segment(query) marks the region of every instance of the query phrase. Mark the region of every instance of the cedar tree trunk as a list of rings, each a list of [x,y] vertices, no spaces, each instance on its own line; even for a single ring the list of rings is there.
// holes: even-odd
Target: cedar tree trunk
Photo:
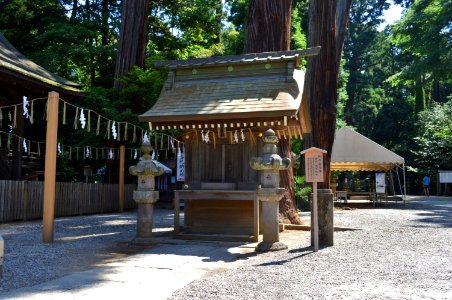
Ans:
[[[245,53],[251,53],[290,50],[290,34],[291,20],[292,0],[282,0],[278,1],[270,0],[250,0],[248,8],[245,47]],[[294,188],[293,171],[292,167],[287,170],[280,172],[280,186],[287,189],[283,198],[280,202],[280,220],[285,223],[302,224],[297,211]],[[291,157],[291,140],[288,138],[279,140],[279,149],[282,157]]]
[[[311,120],[312,130],[310,143],[304,143],[304,147],[308,148],[312,146],[323,149],[327,151],[324,161],[324,182],[319,184],[319,188],[329,188],[331,152],[333,143],[336,126],[336,118],[338,91],[337,89],[340,61],[347,23],[348,23],[351,0],[333,0],[329,1],[311,1],[309,11],[309,24],[308,47],[321,46],[321,50],[318,56],[308,57],[308,66],[305,84],[305,91],[308,100]]]
[[[123,87],[119,79],[128,73],[133,66],[144,67],[145,57],[145,53],[147,41],[148,12],[149,4],[149,0],[124,0],[122,10],[121,25],[118,49],[115,72],[115,78],[114,87],[119,90]]]
[[[291,20],[292,0],[280,0],[276,1],[272,0],[249,0],[247,16],[245,47],[245,53],[251,53],[275,51],[281,51],[290,50],[290,36]]]

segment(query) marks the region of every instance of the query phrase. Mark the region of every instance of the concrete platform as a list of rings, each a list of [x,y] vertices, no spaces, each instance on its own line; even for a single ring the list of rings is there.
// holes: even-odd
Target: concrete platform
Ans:
[[[74,273],[64,277],[41,284],[0,294],[1,299],[56,299],[60,300],[71,299],[119,299],[123,300],[134,299],[166,299],[175,291],[182,288],[191,282],[218,270],[234,268],[258,255],[255,251],[256,243],[218,242],[206,242],[177,240],[167,237],[156,238],[156,244],[146,249],[140,254],[133,255],[113,262],[97,266],[87,271]],[[294,245],[302,239],[308,239],[308,233],[301,231],[286,231],[280,235],[287,245]]]

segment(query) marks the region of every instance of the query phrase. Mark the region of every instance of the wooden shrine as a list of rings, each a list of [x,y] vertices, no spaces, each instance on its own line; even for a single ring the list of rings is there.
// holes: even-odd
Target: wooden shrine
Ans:
[[[312,48],[307,50],[262,53],[176,61],[156,61],[155,66],[169,68],[168,76],[158,100],[150,110],[140,116],[140,120],[148,122],[151,130],[161,130],[174,129],[180,130],[185,141],[185,176],[184,189],[175,192],[175,231],[180,237],[188,238],[257,241],[259,229],[259,203],[255,193],[259,180],[258,173],[250,168],[249,162],[252,156],[261,156],[262,146],[261,136],[269,128],[273,129],[280,139],[299,137],[310,130],[306,103],[302,99],[304,80],[304,72],[298,69],[301,57],[316,55],[321,48]],[[179,203],[184,200],[184,222],[180,224]]]

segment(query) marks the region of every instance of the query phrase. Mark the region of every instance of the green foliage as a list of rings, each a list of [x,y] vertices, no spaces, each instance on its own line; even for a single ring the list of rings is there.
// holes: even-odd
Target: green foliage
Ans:
[[[80,82],[87,88],[91,85],[101,85],[107,87],[112,85],[118,27],[119,5],[113,1],[107,1],[101,2],[108,4],[108,11],[104,13],[101,3],[94,1],[90,6],[79,4],[78,10],[73,12],[69,9],[71,1],[39,0],[2,0],[0,4],[0,29],[8,40],[20,51],[37,63],[52,72],[69,79]],[[71,17],[66,13],[71,11]],[[108,16],[104,17],[107,12]]]
[[[119,103],[115,106],[122,110],[129,109],[136,114],[139,114],[144,112],[153,106],[161,91],[163,84],[166,79],[167,74],[166,70],[156,69],[151,66],[144,70],[135,66],[122,80],[125,85],[124,89],[120,92]]]
[[[444,169],[448,170],[452,168],[452,140],[452,95],[446,104],[434,104],[433,107],[425,111],[419,113],[418,126],[418,136],[414,139],[417,143],[417,150],[414,152],[419,170],[424,173],[435,173],[439,170]]]
[[[77,181],[77,177],[78,173],[69,159],[69,153],[65,151],[60,155],[58,156],[57,161],[57,172],[59,173],[59,177],[58,180],[64,182],[73,182]]]
[[[349,79],[349,72],[345,67],[345,59],[342,58],[340,67],[339,72],[338,94],[337,111],[337,119],[336,124],[338,128],[340,128],[346,125],[345,114],[345,107],[348,100],[347,88],[347,84]]]
[[[312,191],[311,187],[305,185],[305,177],[303,176],[294,176],[294,183],[295,197],[298,204],[298,207],[302,207],[302,209],[308,211],[310,210],[309,199],[309,195]]]
[[[291,17],[291,50],[305,49],[307,46],[307,37],[304,30],[302,25],[305,20],[304,20],[302,15],[300,15],[300,11],[303,12],[303,8],[307,5],[301,1],[297,1]]]
[[[452,2],[448,0],[416,0],[407,10],[404,18],[395,25],[392,31],[392,40],[405,54],[409,55],[412,62],[392,76],[391,81],[396,85],[408,80],[413,80],[427,74],[431,80],[445,80],[449,82],[452,80],[452,68],[450,62],[452,59]]]
[[[415,93],[415,108],[414,112],[416,116],[419,112],[420,112],[425,110],[426,108],[425,91],[421,81],[419,79],[417,82],[416,80]]]

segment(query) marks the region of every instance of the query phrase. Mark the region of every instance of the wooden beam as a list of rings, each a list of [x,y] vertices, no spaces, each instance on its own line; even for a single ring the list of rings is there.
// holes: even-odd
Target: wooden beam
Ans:
[[[123,212],[124,208],[125,198],[125,192],[124,181],[125,173],[124,175],[125,169],[125,145],[121,145],[119,151],[120,149],[120,153],[119,158],[120,158],[119,175],[119,212]]]
[[[50,92],[48,95],[47,118],[46,141],[45,167],[44,182],[43,217],[43,241],[51,244],[54,240],[54,224],[55,202],[56,171],[57,143],[58,119],[58,114],[59,94],[56,92]]]

